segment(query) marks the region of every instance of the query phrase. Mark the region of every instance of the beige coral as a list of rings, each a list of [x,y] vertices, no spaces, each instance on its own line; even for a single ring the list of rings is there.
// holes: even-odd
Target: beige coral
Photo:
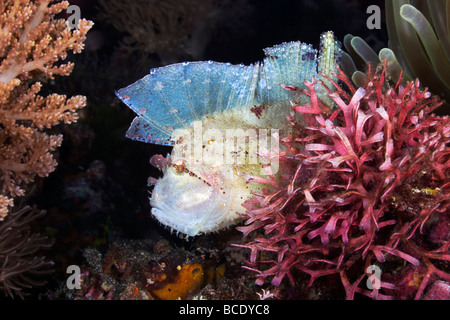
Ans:
[[[51,94],[45,98],[37,94],[43,85],[35,79],[45,77],[53,80],[55,75],[66,76],[70,74],[74,66],[71,62],[57,63],[66,59],[68,50],[78,54],[83,50],[86,34],[94,23],[81,18],[77,29],[71,30],[64,19],[55,19],[55,15],[67,9],[70,4],[66,1],[57,2],[46,0],[0,0],[0,177],[0,222],[5,217],[14,197],[25,195],[25,186],[33,181],[36,176],[44,177],[54,170],[57,164],[52,154],[61,144],[63,136],[48,134],[44,131],[62,122],[68,124],[77,121],[78,117],[76,111],[86,105],[85,96],[75,96],[69,99],[65,95]]]

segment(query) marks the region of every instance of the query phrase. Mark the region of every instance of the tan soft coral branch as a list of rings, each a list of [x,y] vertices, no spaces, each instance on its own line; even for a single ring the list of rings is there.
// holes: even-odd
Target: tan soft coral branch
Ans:
[[[28,75],[32,70],[39,70],[45,73],[46,77],[53,78],[53,74],[64,75],[69,75],[74,65],[71,63],[66,64],[56,67],[52,65],[60,59],[65,59],[67,54],[66,51],[71,50],[75,53],[79,53],[83,50],[84,46],[85,35],[92,26],[92,22],[82,19],[79,22],[78,30],[71,32],[64,20],[51,20],[53,15],[67,8],[69,4],[66,0],[56,4],[49,8],[47,6],[50,1],[38,1],[42,2],[38,7],[32,19],[29,23],[24,23],[25,27],[19,39],[12,39],[9,44],[11,47],[6,58],[2,63],[0,67],[0,82],[6,83],[20,76]],[[28,18],[28,14],[21,15],[16,11],[16,17]],[[11,28],[3,28],[3,35]],[[0,48],[3,49],[4,42]],[[25,3],[29,1],[19,1]]]
[[[78,54],[83,50],[86,34],[94,23],[81,18],[77,29],[71,31],[65,19],[54,19],[56,15],[69,7],[68,1],[30,0],[1,0],[0,5],[0,175],[0,222],[5,217],[13,203],[12,198],[25,195],[25,186],[33,181],[36,176],[45,177],[55,169],[57,163],[52,154],[62,143],[62,135],[49,135],[43,130],[54,126],[62,122],[68,124],[76,122],[78,118],[77,110],[86,106],[86,99],[82,96],[75,96],[68,99],[65,95],[51,94],[45,98],[38,94],[43,84],[35,80],[38,75],[53,79],[55,75],[66,76],[70,74],[74,66],[71,62],[55,65],[58,61],[66,59],[68,50]]]

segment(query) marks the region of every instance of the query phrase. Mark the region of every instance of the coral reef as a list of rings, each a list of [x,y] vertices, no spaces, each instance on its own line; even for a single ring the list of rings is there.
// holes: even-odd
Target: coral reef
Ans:
[[[45,177],[56,168],[57,163],[52,154],[61,144],[63,135],[47,133],[49,129],[61,123],[69,124],[78,120],[77,110],[85,106],[87,100],[82,96],[75,96],[69,99],[65,95],[51,94],[45,97],[38,94],[44,81],[53,80],[56,75],[61,76],[69,76],[74,66],[72,62],[62,63],[66,58],[69,51],[80,54],[88,31],[93,23],[83,19],[79,20],[77,28],[72,31],[66,21],[54,17],[70,6],[67,1],[53,3],[43,0],[5,0],[0,3],[1,12],[0,20],[0,190],[0,288],[11,297],[18,296],[22,298],[25,294],[22,289],[45,284],[43,280],[35,277],[51,273],[52,264],[43,257],[36,256],[38,251],[49,246],[45,237],[30,231],[30,223],[45,213],[25,207],[13,213],[8,213],[14,205],[14,198],[26,195],[26,188],[35,180],[36,176]]]
[[[67,99],[65,95],[53,94],[43,97],[38,94],[42,86],[41,79],[54,79],[54,75],[65,76],[69,75],[74,66],[71,62],[58,63],[67,58],[67,52],[80,53],[88,31],[93,23],[83,19],[79,20],[78,28],[72,31],[64,19],[55,19],[55,15],[66,9],[70,3],[64,1],[49,5],[52,1],[38,0],[7,0],[1,2],[0,24],[2,32],[0,36],[0,181],[0,221],[4,218],[13,204],[12,198],[25,195],[25,186],[32,182],[36,176],[45,177],[54,170],[57,163],[52,154],[61,144],[63,135],[46,133],[45,129],[51,128],[62,122],[68,124],[76,121],[78,117],[76,111],[86,105],[85,97],[77,96]]]
[[[337,275],[344,288],[346,299],[352,299],[356,293],[379,299],[406,298],[397,290],[402,277],[398,274],[408,266],[413,268],[412,273],[419,275],[414,292],[414,298],[419,299],[433,279],[450,280],[448,265],[450,241],[448,223],[450,199],[450,117],[439,117],[431,113],[443,103],[425,89],[421,89],[419,80],[403,83],[389,84],[385,63],[372,74],[370,70],[362,87],[356,90],[341,70],[338,75],[346,90],[334,82],[337,92],[330,94],[338,108],[332,112],[317,98],[315,86],[323,83],[306,82],[308,90],[285,87],[310,96],[311,104],[297,105],[293,102],[293,113],[289,120],[292,125],[292,134],[280,140],[281,179],[270,176],[267,180],[250,176],[247,181],[267,184],[266,191],[245,203],[247,209],[245,226],[237,228],[247,237],[254,236],[248,243],[236,246],[250,250],[250,258],[245,267],[257,273],[256,283],[262,285],[269,278],[274,286],[279,286],[286,276],[295,285],[296,275],[305,273],[310,276],[309,289],[320,276]],[[362,280],[367,276],[372,284],[364,288]],[[438,235],[432,236],[430,231],[441,228]],[[383,270],[382,275],[372,273],[377,270]],[[303,121],[295,115],[302,114]]]
[[[439,281],[435,281],[430,287],[430,288],[424,297],[424,300],[450,300],[450,284],[447,282]]]
[[[188,264],[177,267],[178,272],[176,277],[173,282],[167,284],[163,287],[153,291],[154,295],[160,299],[165,300],[172,300],[184,298],[188,297],[192,292],[196,292],[201,287],[203,282],[204,274],[203,266],[200,264]]]
[[[367,245],[351,251],[355,242],[342,244],[341,237],[333,237],[342,227],[343,219],[337,219],[335,231],[330,231],[328,254],[322,247],[321,234],[308,239],[309,230],[323,226],[339,206],[344,215],[351,205],[342,187],[343,204],[332,207],[313,223],[306,223],[299,240],[312,247],[310,252],[289,251],[292,240],[288,231],[272,247],[275,251],[257,251],[255,265],[248,265],[250,270],[240,268],[249,253],[240,247],[224,248],[224,243],[244,243],[271,236],[270,225],[282,220],[285,212],[294,213],[294,208],[282,208],[274,221],[271,215],[244,239],[234,228],[181,241],[149,217],[148,193],[145,187],[146,178],[159,173],[147,163],[152,154],[168,154],[169,148],[132,143],[122,137],[133,116],[113,95],[113,91],[145,75],[149,69],[174,61],[200,59],[247,64],[262,58],[261,48],[287,41],[300,40],[317,45],[317,35],[326,30],[334,30],[337,37],[356,32],[374,48],[368,37],[385,43],[384,36],[366,28],[366,2],[350,0],[210,1],[200,14],[194,14],[192,25],[182,30],[191,17],[189,10],[196,10],[198,0],[187,10],[172,10],[172,16],[143,20],[144,14],[163,14],[158,10],[144,12],[131,10],[145,1],[121,1],[124,11],[117,12],[116,22],[133,12],[139,21],[131,33],[107,23],[108,18],[96,21],[96,30],[90,31],[83,54],[72,55],[69,48],[67,60],[59,59],[53,67],[72,61],[76,66],[69,77],[47,78],[45,73],[37,69],[19,76],[24,100],[29,89],[38,81],[43,84],[36,97],[43,105],[34,115],[53,114],[53,120],[62,115],[46,108],[48,94],[86,95],[90,105],[68,113],[81,115],[77,123],[36,127],[31,120],[19,119],[15,122],[34,135],[64,136],[64,143],[59,147],[35,149],[14,159],[19,164],[46,166],[39,174],[11,171],[12,187],[19,187],[26,200],[0,190],[0,214],[4,220],[0,222],[0,288],[7,296],[46,299],[269,299],[337,299],[345,296],[339,273],[319,277],[319,271],[341,267],[356,292],[376,296],[366,288],[366,264],[378,265],[382,271],[378,297],[414,298],[421,288],[421,299],[448,299],[449,279],[441,272],[448,273],[447,249],[438,250],[449,240],[449,214],[433,212],[423,224],[415,220],[419,209],[438,203],[448,190],[442,183],[429,179],[435,171],[430,169],[431,161],[422,166],[428,172],[416,179],[401,177],[382,204],[388,204],[378,221],[396,220],[396,224],[380,226],[375,232],[373,244],[384,245],[396,230],[401,238],[395,248],[419,261],[418,266],[388,253],[382,264]],[[255,285],[254,278],[288,256],[304,254],[298,261],[318,275],[306,291],[310,275],[294,266],[290,270],[296,286],[285,279],[277,287],[271,286],[272,275],[268,275],[263,286]],[[305,150],[306,141],[296,142],[282,167],[284,174],[277,182],[280,189],[291,180],[297,169],[295,155],[318,152]],[[71,4],[80,6],[83,17],[94,19],[107,11],[95,0],[70,0]],[[32,9],[49,4],[45,12],[50,15],[50,1],[6,1],[2,1],[1,19],[11,18],[6,14],[26,3],[36,4]],[[66,285],[67,265],[80,265],[83,281],[81,290],[70,290]],[[342,185],[350,165],[342,162],[334,172],[327,171],[317,184],[332,176],[336,179],[329,188]],[[44,213],[29,209],[21,212],[19,217],[13,205],[24,201],[36,203],[49,212],[39,219],[31,219]],[[364,208],[360,208],[347,232],[350,239],[367,236],[365,231],[357,229]],[[11,148],[26,143],[5,135],[4,124],[0,122],[0,146]],[[339,191],[311,187],[310,193],[319,204]],[[10,105],[22,113],[32,103],[26,102],[20,110],[17,95],[14,91],[0,109]],[[48,236],[54,243],[43,259],[37,249],[47,247],[47,242],[30,230],[30,222],[32,228]],[[313,131],[295,123],[294,136],[302,138]],[[230,8],[237,2],[251,5],[255,12]],[[44,33],[56,40],[56,30],[50,32],[34,33],[37,45]],[[296,213],[303,220],[309,209],[304,202]],[[293,186],[299,187],[303,181],[311,181],[314,172],[296,181]],[[384,140],[371,145],[381,153],[386,149]],[[399,157],[413,153],[417,147],[405,146]],[[363,163],[361,169],[381,163],[377,158]],[[331,120],[336,127],[342,124],[325,112],[318,115]],[[404,240],[400,234],[409,227],[411,238]],[[312,168],[322,169],[305,163],[299,175]],[[348,193],[359,201],[358,192],[349,187]],[[363,184],[371,193],[376,187],[364,180]],[[10,30],[1,25],[0,40]],[[57,170],[44,179],[38,177],[55,169],[57,160]],[[62,11],[47,23],[68,15]],[[364,132],[371,120],[380,118],[376,115],[365,121]],[[161,9],[176,1],[157,3]],[[103,1],[110,9],[117,0]],[[277,244],[289,248],[284,253],[278,250]],[[51,277],[46,272],[52,269],[50,260],[55,261]],[[383,0],[374,0],[370,3],[382,6]],[[342,264],[337,259],[345,248]],[[316,136],[310,143],[322,144]],[[145,66],[136,59],[142,54]],[[163,29],[165,21],[174,28]],[[10,45],[0,59],[6,59]],[[286,230],[298,225],[286,223]],[[120,27],[135,21],[129,18]],[[366,77],[360,85],[367,89]],[[38,288],[42,280],[48,280],[47,284]],[[114,242],[116,238],[135,239]],[[25,26],[17,29],[15,34],[25,30]],[[235,25],[225,30],[223,24]],[[428,131],[420,126],[416,132]],[[8,9],[7,3],[18,4]],[[225,3],[225,8],[213,7]],[[1,170],[0,179],[7,176]],[[410,213],[406,206],[415,207]]]
[[[210,299],[255,298],[256,294],[251,290],[244,291],[245,283],[243,273],[234,271],[241,268],[237,265],[228,271],[224,262],[218,262],[218,252],[214,249],[208,249],[201,244],[197,243],[197,252],[193,252],[163,239],[158,241],[144,240],[139,241],[127,240],[120,240],[113,242],[104,255],[94,249],[85,249],[83,254],[87,263],[81,266],[81,288],[72,290],[63,285],[55,292],[50,293],[48,298],[53,299],[63,298],[81,300],[165,300],[210,298]]]
[[[27,292],[23,289],[27,289],[47,283],[42,277],[53,272],[53,262],[49,261],[43,256],[36,256],[37,252],[43,249],[48,249],[50,244],[46,237],[31,231],[31,223],[45,214],[45,211],[41,211],[27,206],[8,215],[0,225],[0,290],[2,290],[11,297],[18,296],[23,299]]]

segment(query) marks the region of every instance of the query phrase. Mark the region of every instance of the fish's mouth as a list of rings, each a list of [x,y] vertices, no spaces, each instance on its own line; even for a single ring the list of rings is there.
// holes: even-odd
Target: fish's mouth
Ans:
[[[187,221],[182,221],[181,219],[177,219],[175,215],[169,213],[163,209],[159,207],[154,207],[151,211],[152,216],[162,224],[167,227],[178,233],[179,232],[191,237],[193,237],[202,234],[201,229],[201,222],[195,219]]]

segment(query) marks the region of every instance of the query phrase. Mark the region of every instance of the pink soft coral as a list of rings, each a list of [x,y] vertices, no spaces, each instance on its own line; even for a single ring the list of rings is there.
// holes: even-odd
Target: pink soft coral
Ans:
[[[375,263],[383,269],[382,262],[389,261],[391,270],[395,264],[404,269],[404,261],[416,268],[420,267],[424,270],[423,279],[416,288],[415,298],[420,298],[431,278],[439,277],[449,282],[450,276],[444,265],[450,260],[448,234],[437,243],[428,241],[424,232],[434,228],[433,224],[443,216],[449,216],[450,179],[450,117],[439,117],[430,113],[443,103],[426,90],[422,90],[418,81],[390,86],[385,68],[379,67],[375,73],[369,72],[364,86],[356,90],[341,71],[337,74],[343,85],[334,84],[336,91],[330,94],[337,107],[333,112],[317,97],[315,88],[323,83],[305,82],[307,91],[284,85],[286,90],[295,90],[310,97],[311,104],[300,106],[292,102],[293,113],[289,120],[292,125],[292,134],[279,141],[284,147],[279,154],[283,172],[278,180],[272,176],[267,180],[256,177],[248,177],[249,182],[254,181],[266,183],[269,189],[245,203],[247,222],[239,229],[245,236],[256,234],[253,240],[241,247],[252,250],[246,268],[258,273],[257,284],[263,284],[266,278],[271,278],[273,285],[278,286],[286,275],[295,284],[294,269],[310,274],[309,288],[319,276],[339,274],[347,299],[352,299],[355,292],[375,298],[405,298],[396,293],[396,282],[401,280],[389,275],[374,290],[368,290],[362,281],[369,266]],[[299,112],[304,120],[299,121],[295,114]]]

